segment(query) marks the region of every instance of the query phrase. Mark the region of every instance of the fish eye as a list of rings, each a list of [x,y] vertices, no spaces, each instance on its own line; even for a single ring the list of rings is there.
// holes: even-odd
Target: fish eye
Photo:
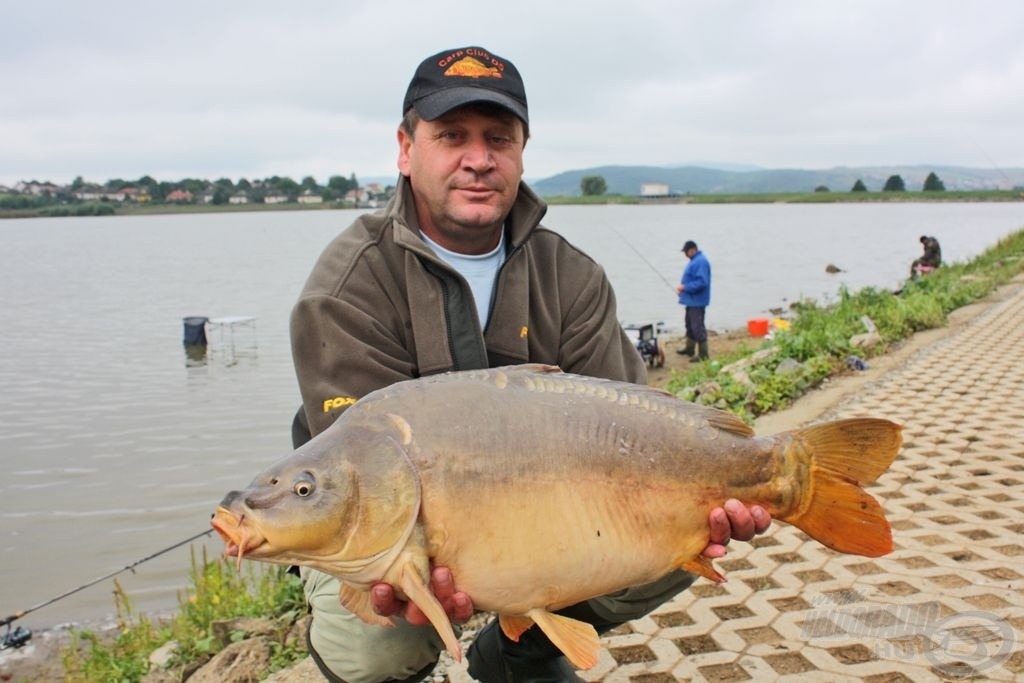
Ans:
[[[298,481],[293,488],[293,492],[300,497],[308,497],[314,490],[314,486],[312,482],[308,481]]]

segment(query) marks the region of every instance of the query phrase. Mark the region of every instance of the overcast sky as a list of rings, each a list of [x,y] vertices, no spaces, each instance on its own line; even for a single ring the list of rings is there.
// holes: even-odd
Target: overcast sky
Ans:
[[[677,165],[702,160],[785,169],[902,164],[1024,167],[1024,1],[828,1],[551,0],[492,3],[411,0],[251,1],[106,2],[0,0],[0,182],[134,179],[147,174],[161,180],[312,175],[323,184],[330,175],[391,176],[397,173],[395,132],[405,89],[418,62],[441,49],[480,45],[516,64],[526,81],[532,124],[525,160],[528,179],[603,164]]]

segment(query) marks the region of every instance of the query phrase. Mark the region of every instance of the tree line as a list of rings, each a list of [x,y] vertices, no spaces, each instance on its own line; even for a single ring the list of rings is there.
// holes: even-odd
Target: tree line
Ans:
[[[583,196],[599,196],[607,193],[607,184],[605,178],[600,175],[590,175],[581,177],[580,188]],[[934,172],[930,172],[923,183],[922,191],[929,192],[946,191],[943,181]],[[906,192],[906,184],[900,175],[896,174],[889,177],[883,187],[882,192]],[[861,179],[857,179],[850,192],[868,192],[867,188]],[[815,192],[829,192],[831,188],[821,185],[814,189]]]

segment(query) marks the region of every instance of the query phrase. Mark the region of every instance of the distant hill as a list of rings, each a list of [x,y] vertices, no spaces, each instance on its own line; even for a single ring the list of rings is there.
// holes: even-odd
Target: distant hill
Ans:
[[[730,170],[721,166],[717,168],[690,165],[678,167],[658,166],[604,166],[568,171],[529,183],[541,196],[577,196],[581,194],[580,181],[583,176],[600,175],[605,179],[609,194],[638,195],[642,184],[659,183],[668,185],[671,194],[722,194],[745,193],[811,192],[820,186],[828,187],[832,192],[848,192],[859,178],[870,191],[880,191],[890,175],[901,175],[908,191],[920,191],[929,172],[935,172],[948,190],[1009,189],[1024,186],[1024,168],[984,169],[950,166],[907,166],[839,167],[815,170],[795,169]]]

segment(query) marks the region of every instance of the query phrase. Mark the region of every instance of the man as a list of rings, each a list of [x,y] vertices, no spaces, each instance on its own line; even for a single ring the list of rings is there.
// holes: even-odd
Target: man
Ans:
[[[911,266],[910,276],[913,280],[918,274],[930,272],[941,265],[941,248],[936,238],[922,235],[919,240],[923,246],[923,255],[919,258],[914,260]]]
[[[554,363],[569,372],[641,383],[646,382],[644,363],[617,322],[615,295],[601,267],[558,235],[539,225],[547,207],[521,180],[529,120],[524,86],[513,63],[478,46],[440,52],[419,65],[406,93],[398,138],[400,175],[394,197],[382,212],[361,217],[326,248],[313,270],[292,313],[291,328],[294,361],[304,404],[292,428],[296,445],[325,428],[349,405],[368,393],[398,381],[448,371],[530,362]],[[339,606],[337,579],[303,567],[304,588],[314,616],[309,637],[312,655],[329,681],[417,681],[432,669],[443,645],[417,606],[397,601],[390,585],[376,584],[370,594],[376,612],[397,617],[395,629],[368,625]],[[536,627],[513,644],[493,621],[481,630],[468,652],[470,674],[483,682],[577,680],[569,663]],[[694,576],[677,571],[663,580],[560,610],[604,630],[643,615],[691,584]],[[704,555],[721,557],[730,538],[746,540],[765,530],[771,521],[765,510],[730,501],[711,512],[712,541]],[[444,568],[433,568],[432,588],[454,622],[465,621],[472,613],[471,597],[456,590],[454,577]]]
[[[675,285],[679,304],[685,306],[686,345],[684,349],[678,349],[677,353],[689,356],[692,363],[708,359],[709,355],[705,317],[706,307],[710,304],[711,270],[708,260],[693,240],[688,240],[681,249],[689,260],[682,276],[680,284]]]

